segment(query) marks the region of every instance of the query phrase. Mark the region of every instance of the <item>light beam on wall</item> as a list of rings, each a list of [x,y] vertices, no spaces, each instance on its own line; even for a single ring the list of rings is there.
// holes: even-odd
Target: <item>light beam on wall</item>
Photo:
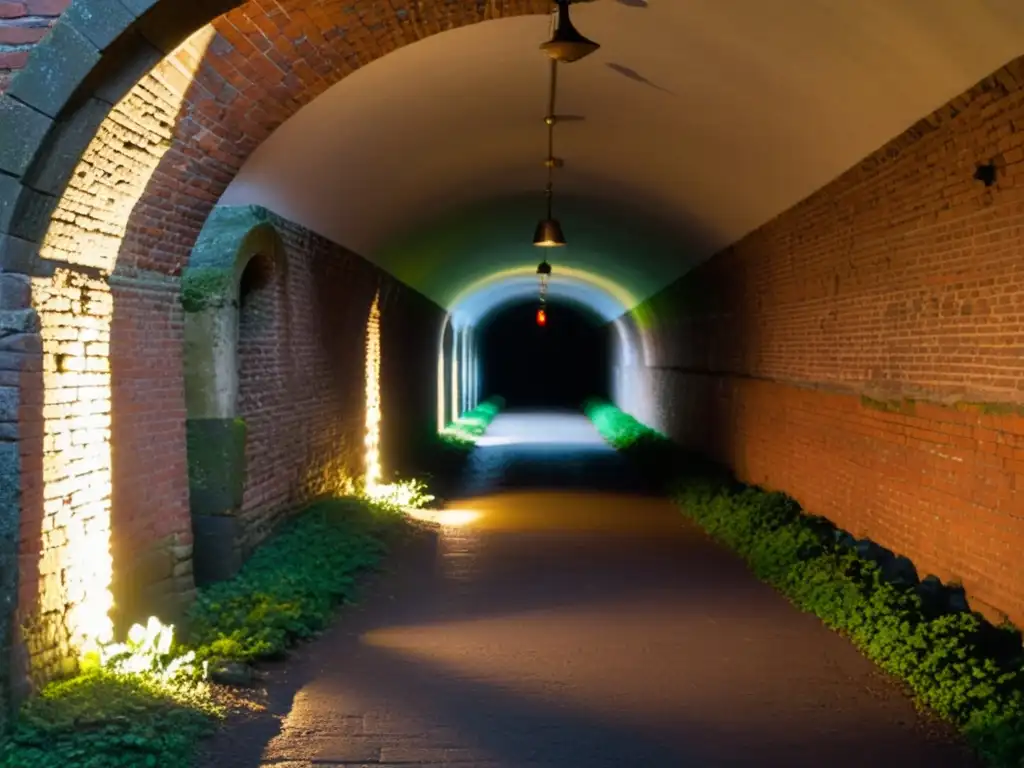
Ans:
[[[381,345],[379,290],[373,300],[368,317],[366,335],[366,368],[365,377],[366,399],[365,436],[365,469],[364,486],[367,493],[372,493],[380,483],[382,476],[380,445],[381,421],[382,417],[380,379]]]
[[[451,406],[452,410],[451,421],[456,421],[461,414],[459,410],[459,396],[460,392],[459,381],[459,373],[460,341],[462,336],[461,329],[453,327],[451,363]]]
[[[54,210],[39,252],[49,260],[93,267],[94,274],[86,277],[72,269],[59,269],[53,277],[32,279],[33,305],[39,315],[43,348],[43,519],[22,518],[27,533],[38,524],[39,576],[37,595],[21,594],[19,600],[23,639],[29,652],[30,673],[39,682],[70,671],[81,659],[113,641],[114,564],[111,552],[111,503],[112,489],[110,336],[114,302],[107,276],[114,270],[132,212],[171,143],[176,116],[215,32],[209,25],[197,31],[129,91],[99,126]],[[157,119],[164,114],[173,117],[169,123]]]

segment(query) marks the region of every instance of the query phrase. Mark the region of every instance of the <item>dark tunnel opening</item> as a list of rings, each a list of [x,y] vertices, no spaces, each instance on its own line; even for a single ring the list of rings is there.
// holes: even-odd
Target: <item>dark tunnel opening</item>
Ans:
[[[504,397],[509,408],[577,408],[589,397],[608,397],[610,389],[610,354],[607,322],[593,313],[569,303],[549,302],[546,308],[546,322],[542,327],[537,320],[538,303],[532,302],[513,305],[498,311],[480,326],[480,343],[482,391]]]

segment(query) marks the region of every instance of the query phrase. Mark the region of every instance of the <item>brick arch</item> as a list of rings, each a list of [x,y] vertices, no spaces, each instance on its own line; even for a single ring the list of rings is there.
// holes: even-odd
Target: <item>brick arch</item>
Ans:
[[[69,413],[64,422],[46,415],[42,406],[72,395],[52,369],[58,359],[97,380],[94,419],[111,423],[87,449],[107,458],[97,470],[74,476],[74,488],[111,487],[110,498],[86,501],[109,525],[89,547],[98,552],[110,548],[114,620],[119,627],[152,613],[173,620],[194,589],[188,489],[181,277],[201,230],[220,195],[251,152],[285,120],[347,74],[401,46],[439,32],[488,19],[548,11],[548,0],[461,1],[425,0],[401,8],[336,0],[280,0],[272,4],[251,0],[74,0],[0,98],[0,324],[25,336],[12,362],[23,374],[5,412],[19,414],[15,434],[0,453],[0,474],[20,491],[0,499],[0,514],[17,525],[0,537],[0,561],[47,564],[49,487],[66,479],[52,468],[67,462],[59,446],[81,416]],[[35,684],[74,667],[76,627],[67,626],[71,597],[54,597],[61,575],[30,566],[1,586],[19,595],[14,616],[0,615],[0,657],[8,658],[11,642],[20,648],[16,673]],[[46,335],[62,312],[75,322],[88,322],[89,342]],[[17,630],[40,613],[39,626],[61,625],[29,636]],[[70,560],[65,568],[90,576],[89,566]],[[421,302],[407,316],[430,312]],[[357,276],[352,284],[360,291],[368,278]],[[88,582],[85,595],[106,587]]]
[[[503,0],[496,2],[425,0],[397,8],[332,0],[283,0],[265,8],[254,0],[131,0],[112,4],[102,0],[74,0],[0,98],[0,135],[5,136],[0,168],[7,176],[0,187],[0,234],[4,235],[5,267],[16,263],[22,272],[47,270],[50,261],[77,263],[71,255],[47,249],[36,253],[51,226],[50,216],[80,171],[80,160],[112,117],[122,126],[149,120],[166,161],[146,191],[166,192],[189,211],[189,225],[180,228],[170,246],[189,246],[218,197],[253,150],[288,117],[352,71],[396,49],[439,32],[490,19],[549,12],[550,0]],[[163,243],[143,239],[139,247],[162,250],[160,257],[144,262],[174,273],[183,266],[180,255],[173,257]],[[202,51],[178,49],[181,44],[207,24],[215,34]],[[167,110],[167,91],[177,91],[181,108]],[[182,66],[198,69],[191,83],[181,73]],[[112,198],[120,205],[130,204],[121,191]],[[128,139],[129,151],[141,145]]]

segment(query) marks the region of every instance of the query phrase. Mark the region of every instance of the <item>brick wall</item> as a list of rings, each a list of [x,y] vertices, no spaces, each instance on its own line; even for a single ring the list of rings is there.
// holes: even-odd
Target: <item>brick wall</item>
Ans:
[[[381,292],[383,467],[388,474],[409,463],[406,445],[414,434],[433,425],[435,408],[433,401],[436,341],[444,314],[435,304],[336,244],[280,217],[271,217],[285,244],[285,263],[274,264],[243,301],[240,318],[240,386],[239,415],[247,421],[247,477],[242,510],[248,547],[259,540],[281,515],[313,497],[340,490],[361,479],[365,468],[365,357],[367,320],[375,294]],[[249,276],[268,265],[250,261]]]
[[[639,325],[649,324],[647,369],[625,400],[631,408],[690,445],[703,445],[736,468],[743,479],[790,492],[809,510],[911,557],[923,571],[962,582],[977,607],[1000,610],[1024,625],[1024,421],[1018,415],[994,415],[1024,403],[1024,129],[1024,60],[1018,59],[915,126],[827,186],[700,267],[634,312]],[[989,188],[973,178],[978,164],[996,164],[997,183]]]
[[[67,666],[82,589],[70,593],[61,585],[103,580],[97,569],[113,567],[113,616],[120,624],[154,613],[172,617],[191,590],[191,547],[182,366],[183,313],[178,298],[181,272],[210,210],[251,151],[296,110],[358,66],[422,36],[493,16],[495,9],[470,3],[426,5],[412,14],[389,13],[381,19],[376,6],[342,14],[339,0],[312,0],[290,15],[252,1],[201,29],[145,76],[107,113],[112,90],[97,89],[72,115],[73,133],[40,168],[25,208],[9,228],[28,247],[40,239],[42,259],[14,267],[36,275],[24,310],[37,313],[44,335],[3,330],[0,372],[19,412],[18,427],[4,421],[0,441],[18,448],[0,455],[0,472],[20,482],[19,501],[0,500],[20,512],[20,588],[15,623],[29,628],[32,640],[16,666],[44,679]],[[276,386],[302,389],[302,364],[326,372],[345,395],[330,408],[281,416],[281,424],[298,425],[317,441],[313,454],[298,458],[279,449],[289,434],[257,397],[246,395],[253,422],[253,486],[245,497],[245,510],[260,531],[278,509],[323,486],[325,471],[314,470],[325,454],[351,453],[353,437],[318,421],[331,414],[351,425],[363,397],[348,377],[362,374],[362,362],[342,358],[363,343],[361,327],[369,306],[369,273],[359,272],[352,257],[333,251],[347,266],[316,274],[329,260],[330,246],[293,231],[289,236],[310,259],[309,275],[297,269],[282,334],[301,321],[325,338],[340,339],[336,347],[299,346],[294,367],[286,350],[278,350]],[[421,410],[433,419],[433,397],[407,366],[429,361],[424,378],[435,379],[434,341],[424,338],[425,299],[385,281],[383,327],[384,451],[390,470],[409,460],[401,424],[414,424]],[[108,310],[83,338],[63,331],[47,339],[47,326],[74,328],[83,316],[82,290]],[[58,359],[100,383],[78,388],[95,413],[78,413],[68,376],[56,377]],[[90,541],[91,559],[68,551],[68,523]],[[525,0],[501,6],[502,14],[548,11],[543,0]],[[68,458],[85,447],[107,459],[89,470]],[[270,466],[286,466],[294,493],[266,480]],[[358,274],[358,298],[322,293]],[[258,376],[264,362],[247,336],[243,363]],[[89,344],[109,343],[109,372],[88,369],[103,353]],[[317,326],[315,315],[293,316],[304,304],[341,325]],[[1,308],[21,311],[4,284]],[[75,493],[84,487],[107,489],[104,499]],[[109,426],[78,427],[78,419],[107,419]],[[315,288],[317,300],[298,298],[301,285]],[[0,29],[30,22],[11,22],[11,6]],[[79,159],[76,141],[90,141]],[[355,337],[337,330],[361,326]],[[121,62],[135,73],[141,62]]]

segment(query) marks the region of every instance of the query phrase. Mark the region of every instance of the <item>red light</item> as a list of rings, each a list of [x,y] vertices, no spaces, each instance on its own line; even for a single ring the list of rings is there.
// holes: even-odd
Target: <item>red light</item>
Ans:
[[[539,326],[546,326],[546,313],[544,309],[538,309],[536,317],[536,321]]]

